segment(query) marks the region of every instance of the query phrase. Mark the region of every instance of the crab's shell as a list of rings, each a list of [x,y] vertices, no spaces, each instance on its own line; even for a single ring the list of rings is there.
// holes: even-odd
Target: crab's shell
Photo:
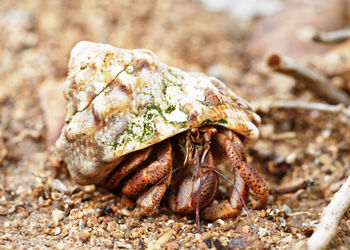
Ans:
[[[72,50],[69,65],[69,72],[67,80],[64,85],[64,95],[69,100],[66,123],[56,144],[58,151],[65,161],[74,180],[80,184],[103,183],[110,173],[126,154],[144,148],[180,133],[192,127],[198,127],[206,123],[222,125],[246,137],[254,139],[258,137],[258,131],[257,127],[260,123],[260,118],[253,112],[245,101],[239,97],[218,80],[200,73],[188,73],[162,63],[152,52],[145,50],[126,50],[113,47],[109,45],[86,42],[79,42]]]

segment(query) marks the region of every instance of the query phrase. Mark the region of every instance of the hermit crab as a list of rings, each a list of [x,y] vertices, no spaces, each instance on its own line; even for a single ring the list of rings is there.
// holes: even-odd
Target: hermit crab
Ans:
[[[258,137],[259,116],[254,113],[247,103],[217,79],[200,73],[188,73],[162,63],[153,53],[147,50],[122,50],[109,45],[86,42],[79,42],[72,50],[69,65],[69,72],[67,80],[64,84],[64,94],[68,102],[66,121],[56,145],[58,151],[66,163],[73,179],[80,184],[103,184],[122,195],[122,200],[135,202],[140,215],[151,215],[160,203],[166,192],[170,208],[175,212],[181,214],[196,214],[197,224],[200,216],[206,220],[227,219],[239,214],[251,191],[258,200],[257,208],[265,207],[268,199],[268,187],[258,173],[248,164],[244,149],[244,142]],[[219,185],[219,175],[234,185],[226,200],[215,201]],[[218,165],[226,164],[234,176],[230,180],[219,171]]]

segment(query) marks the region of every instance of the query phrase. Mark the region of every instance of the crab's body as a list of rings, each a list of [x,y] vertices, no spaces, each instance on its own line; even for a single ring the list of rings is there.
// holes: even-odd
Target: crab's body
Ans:
[[[158,168],[164,169],[164,173],[152,181],[145,184],[163,185],[161,192],[163,196],[170,182],[172,169],[176,167],[172,160],[173,150],[170,142],[165,142],[175,137],[180,137],[192,128],[199,128],[205,125],[211,125],[208,129],[215,127],[238,134],[243,138],[254,139],[258,137],[258,126],[261,120],[250,108],[246,102],[231,91],[221,82],[215,78],[198,73],[188,73],[161,63],[154,54],[146,50],[123,50],[107,45],[88,42],[80,42],[73,48],[69,65],[69,74],[64,86],[64,93],[69,102],[66,123],[56,144],[58,152],[62,155],[69,169],[73,179],[80,184],[101,184],[106,183],[114,189],[124,177],[134,175],[122,190],[124,194],[147,196],[145,189],[138,189],[136,193],[128,192],[132,184],[132,179],[143,171],[145,175],[152,173],[145,170],[148,166],[140,170],[142,164],[153,165],[153,171]],[[206,155],[211,159],[210,146],[208,141],[201,164],[211,160],[205,159]],[[156,148],[158,155],[148,160],[151,150],[150,146]],[[144,203],[153,197],[155,193],[143,199]],[[186,165],[191,166],[194,164],[186,159]],[[156,167],[154,162],[150,164],[149,160],[160,162]],[[187,142],[186,150],[191,145]],[[198,141],[192,141],[196,146]],[[209,206],[213,198],[205,207]],[[160,141],[163,146],[159,146]]]

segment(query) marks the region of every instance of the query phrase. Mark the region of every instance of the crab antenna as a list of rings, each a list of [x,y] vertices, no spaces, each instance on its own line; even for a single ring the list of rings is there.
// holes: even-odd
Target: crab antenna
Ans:
[[[199,209],[200,201],[201,191],[203,183],[202,177],[201,179],[200,177],[199,191],[197,201],[195,213],[195,217],[197,230],[198,233],[202,233],[200,231],[200,218]]]
[[[196,166],[196,171],[194,180],[198,180],[196,179],[198,178],[201,165],[200,162],[200,155],[202,151],[203,150],[201,146],[196,146],[195,150],[195,154],[194,157],[197,161]]]
[[[250,216],[248,207],[247,206],[241,194],[238,190],[235,184],[228,178],[222,173],[218,170],[212,167],[208,166],[202,166],[205,167],[210,168],[212,170],[216,173],[220,175],[222,177],[233,186],[235,190],[238,194],[240,198],[240,200],[241,200],[245,210],[247,211],[247,215],[249,219],[251,222],[251,224],[254,224]]]
[[[200,178],[200,182],[198,190],[199,190],[198,193],[197,203],[196,205],[195,216],[197,231],[198,233],[202,233],[200,231],[200,220],[199,209],[200,201],[201,191],[203,183],[202,182],[202,178]],[[201,163],[199,156],[197,159],[197,165],[196,163],[197,170],[196,179],[197,179],[199,171],[199,170]]]

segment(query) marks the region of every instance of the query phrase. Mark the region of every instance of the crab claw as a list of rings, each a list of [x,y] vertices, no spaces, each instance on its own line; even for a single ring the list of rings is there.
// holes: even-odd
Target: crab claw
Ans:
[[[202,209],[210,205],[214,199],[218,189],[219,180],[217,174],[213,171],[209,169],[204,169],[196,180],[194,179],[193,175],[189,175],[181,182],[180,186],[177,191],[176,195],[172,194],[169,200],[169,205],[172,210],[177,213],[184,214],[194,213],[196,211],[198,200],[199,198],[199,209]],[[208,160],[212,165],[213,160],[211,154],[208,155],[206,162],[208,165]]]
[[[170,197],[169,203],[170,207],[174,212],[182,214],[187,214],[195,212],[198,200],[199,192],[200,187],[200,193],[199,210],[209,205],[213,201],[218,188],[219,181],[217,175],[212,171],[208,171],[195,181],[190,175],[182,182],[175,197]],[[202,183],[200,186],[200,181]]]

